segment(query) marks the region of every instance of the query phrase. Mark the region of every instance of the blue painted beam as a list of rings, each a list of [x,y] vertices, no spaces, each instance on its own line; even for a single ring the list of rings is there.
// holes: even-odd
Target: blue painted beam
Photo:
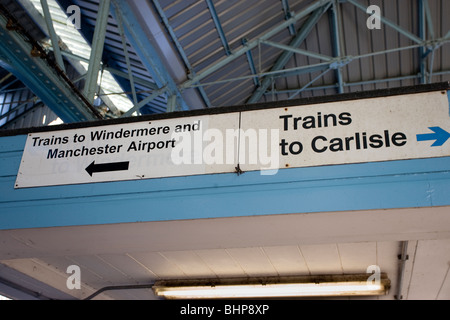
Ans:
[[[321,17],[328,8],[330,4],[326,2],[326,4],[312,12],[300,29],[295,37],[291,41],[288,46],[296,48],[300,46],[315,25],[320,19]],[[272,81],[272,77],[265,77],[261,82],[261,86],[256,89],[252,95],[248,100],[247,103],[255,103],[259,101],[259,100],[270,85]],[[284,51],[277,60],[272,67],[270,71],[275,71],[283,69],[287,63],[291,58],[295,52],[289,51]]]
[[[50,34],[51,42],[53,47],[56,60],[60,68],[65,72],[65,68],[64,64],[59,45],[59,40],[53,26],[53,23],[48,5],[47,0],[41,0],[41,5],[43,10],[44,16],[49,34]]]
[[[127,1],[112,1],[111,9],[111,13],[114,18],[116,18],[116,11],[121,13],[125,34],[128,40],[147,69],[152,75],[159,88],[167,86],[167,88],[169,95],[176,95],[180,104],[181,110],[189,110],[189,108],[182,96],[170,74],[161,59],[156,49],[147,36],[145,32],[137,22],[138,20]]]
[[[421,39],[426,40],[425,23],[425,10],[423,0],[418,0],[418,6],[419,36]],[[421,46],[420,48],[419,46],[419,53],[420,75],[420,81],[421,85],[426,83],[426,59],[427,55],[426,52],[426,48],[425,46]]]
[[[338,9],[339,3],[334,3],[330,9],[330,24],[332,39],[333,55],[336,57],[341,57],[342,53],[340,40],[339,23],[339,14]],[[334,72],[337,82],[338,93],[344,93],[344,85],[342,73],[341,68],[337,67]]]
[[[289,6],[289,1],[287,0],[282,0],[282,4],[284,13],[285,15],[285,19],[288,20],[292,17],[292,13]],[[292,24],[288,26],[289,30],[289,31],[292,36],[295,36],[296,34],[295,26]]]
[[[127,95],[131,102],[133,98],[132,93],[132,88],[129,81],[129,76],[124,72],[119,70],[123,68],[116,63],[116,57],[105,50],[104,50],[102,58],[104,65],[104,69],[109,71],[120,86],[123,90],[123,91],[128,93]],[[80,33],[89,44],[92,48],[92,41],[94,32],[91,27],[91,26],[86,20],[86,16],[82,14],[80,16],[80,25],[81,29],[78,30]],[[154,83],[148,83],[135,79],[135,83],[139,83],[152,90],[158,89]],[[66,8],[73,4],[71,0],[57,0],[59,4],[62,8]],[[62,54],[70,58],[75,59],[86,62],[90,62],[86,59],[84,59],[67,52],[63,51]]]
[[[196,76],[196,73],[189,61],[189,60],[173,29],[170,24],[169,20],[164,11],[158,0],[153,0],[152,2],[156,11],[157,11],[169,35],[175,46],[189,73],[189,76],[194,77]],[[211,103],[203,87],[199,86],[197,89],[199,92],[204,102],[207,107],[211,107]]]
[[[33,47],[32,41],[21,35],[17,32],[6,28],[7,20],[6,16],[0,15],[0,40],[2,44],[0,47],[0,59],[4,62],[1,66],[12,73],[29,88],[65,122],[75,122],[101,119],[101,116],[76,88],[58,67],[57,65],[52,66],[45,57],[36,57],[31,55]]]
[[[218,174],[116,182],[21,189],[13,189],[27,135],[0,137],[0,229],[30,228],[121,223],[144,221],[167,221],[172,220],[321,212],[418,207],[450,206],[450,157],[411,160],[283,169],[273,176],[262,176],[258,171],[241,174]]]
[[[246,52],[258,46],[261,40],[267,40],[291,24],[307,16],[316,10],[322,7],[328,7],[333,0],[318,0],[313,3],[298,13],[294,14],[292,18],[281,23],[276,26],[262,35],[257,39],[251,41],[245,46],[243,46],[236,50],[230,55],[211,66],[200,72],[195,76],[181,84],[179,87],[183,89],[192,87],[196,83],[200,81],[204,78],[225,66],[232,61],[243,55]]]
[[[380,18],[381,22],[395,30],[401,34],[405,36],[414,42],[418,44],[420,44],[424,41],[418,37],[414,34],[407,30],[394,23],[388,19],[382,16]],[[350,3],[356,7],[357,8],[366,13],[367,7],[356,0],[346,0],[346,2]]]
[[[257,72],[254,61],[252,51],[247,51],[246,54],[248,63],[251,71],[255,76],[253,79],[254,84],[256,87],[260,86],[260,83],[259,78],[257,75],[258,72]],[[242,44],[245,46],[248,41],[246,38],[243,38],[242,40]]]
[[[219,18],[213,2],[212,0],[206,0],[210,13],[215,25],[218,34],[224,48],[226,54],[228,57],[232,53],[228,42],[225,33],[223,29]]]
[[[110,0],[104,0],[100,1],[94,33],[92,43],[88,69],[86,79],[84,90],[84,94],[90,103],[93,103],[97,92],[98,86],[98,77],[100,70],[100,63],[101,65],[103,51],[105,38],[110,5]]]

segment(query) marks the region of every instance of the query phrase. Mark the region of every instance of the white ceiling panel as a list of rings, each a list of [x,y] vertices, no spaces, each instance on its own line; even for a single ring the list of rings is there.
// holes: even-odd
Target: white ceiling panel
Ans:
[[[127,280],[127,284],[140,283],[148,283],[156,278],[154,273],[150,270],[127,254],[110,254],[98,256],[105,262],[112,266],[125,276]]]
[[[323,274],[342,274],[343,272],[341,261],[338,249],[336,244],[325,244],[323,245],[302,245],[300,248],[303,256],[304,256],[309,270],[312,275]]]
[[[88,282],[97,287],[101,283],[105,283],[105,281],[109,285],[113,284],[112,278],[118,283],[123,283],[129,281],[125,275],[112,265],[107,263],[96,255],[93,256],[89,255],[70,257],[70,260],[76,265],[80,267],[83,279]]]
[[[228,277],[245,276],[244,270],[242,268],[225,249],[214,249],[208,250],[200,250],[194,251],[208,266],[218,277]]]
[[[276,276],[277,274],[275,268],[270,261],[264,251],[261,247],[255,247],[251,248],[231,248],[226,250],[240,266],[244,271],[246,276]]]
[[[308,275],[309,271],[307,265],[303,256],[298,246],[276,246],[272,247],[264,247],[264,251],[270,260],[272,264],[276,270],[277,274],[281,276],[298,275]]]
[[[159,253],[175,265],[189,278],[213,278],[217,276],[204,262],[195,252],[191,251],[172,251],[168,252]]]
[[[149,270],[158,278],[164,279],[175,278],[186,278],[187,276],[176,264],[169,260],[164,256],[157,252],[150,252],[148,253],[140,253],[130,254],[130,256],[144,266]]]
[[[341,261],[342,268],[345,273],[364,273],[367,271],[367,267],[371,265],[377,265],[377,242],[363,242],[361,243],[344,243],[338,244],[338,248]]]
[[[336,243],[311,245],[277,246],[154,252],[127,254],[88,255],[65,257],[51,257],[40,259],[21,259],[5,260],[1,262],[40,281],[46,282],[76,298],[85,298],[97,290],[107,286],[122,285],[150,284],[157,279],[227,278],[234,277],[305,275],[365,273],[369,265],[378,265],[381,272],[386,273],[391,281],[391,289],[388,296],[377,297],[377,299],[393,299],[397,292],[399,265],[398,256],[402,247],[399,241]],[[450,283],[449,271],[450,251],[450,238],[441,240],[430,240],[410,241],[408,249],[409,258],[405,263],[403,299],[448,299]],[[135,300],[156,299],[151,289],[108,290],[94,299],[131,299]],[[77,264],[81,267],[82,290],[69,290],[64,286],[68,276],[65,272],[69,264]]]
[[[306,215],[279,215],[276,225],[272,216],[250,217],[157,223],[122,224],[119,233],[116,225],[69,228],[49,228],[43,233],[38,230],[16,230],[0,233],[7,243],[11,242],[12,252],[4,253],[0,262],[32,278],[52,286],[57,290],[76,299],[85,298],[98,290],[107,286],[149,284],[162,279],[179,279],[306,275],[364,273],[369,265],[378,265],[381,272],[386,273],[391,281],[391,289],[388,296],[377,297],[381,299],[393,299],[397,292],[402,238],[408,237],[408,259],[405,264],[402,295],[404,299],[448,299],[449,285],[450,238],[446,223],[430,224],[432,214],[448,217],[447,210],[436,208],[430,211],[414,209],[335,213],[326,213]],[[151,290],[147,289],[106,291],[94,299],[156,299]],[[82,290],[70,290],[66,287],[67,269],[71,265],[78,265],[81,270]],[[169,239],[176,235],[180,236],[184,225],[186,233],[195,234],[196,238],[178,245],[154,242],[152,237],[160,238],[163,233]],[[80,242],[72,241],[75,233],[83,237],[85,243],[96,242],[84,253]],[[407,223],[422,221],[420,229],[409,229],[410,233],[402,232],[405,228],[400,222]],[[55,235],[65,234],[67,242],[54,243]],[[328,230],[322,227],[325,219],[335,227]],[[308,221],[310,228],[298,229]],[[203,242],[197,241],[200,233],[203,237]],[[442,239],[431,239],[433,235]],[[327,236],[319,237],[318,232]],[[159,231],[155,233],[149,231],[154,229]],[[206,228],[209,232],[200,232]]]
[[[444,280],[441,287],[440,288],[437,297],[438,300],[450,300],[450,281],[449,270],[447,270],[447,272],[444,278]]]
[[[445,239],[441,240],[428,240],[418,241],[415,254],[412,275],[406,298],[413,300],[422,299],[443,299],[443,297],[448,296],[448,291],[444,291],[448,288],[448,279],[450,256],[450,239]]]

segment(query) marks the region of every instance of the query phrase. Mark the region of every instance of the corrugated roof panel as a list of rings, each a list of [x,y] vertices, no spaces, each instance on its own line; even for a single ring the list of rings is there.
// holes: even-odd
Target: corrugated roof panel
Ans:
[[[250,41],[255,39],[263,33],[264,33],[273,25],[275,25],[282,21],[284,16],[282,9],[281,1],[252,1],[240,2],[240,6],[236,6],[231,10],[226,10],[224,15],[219,10],[225,10],[226,2],[222,1],[223,6],[217,6],[219,17],[223,20],[222,24],[225,32],[230,43],[234,43],[239,47],[241,44],[241,39],[245,37]]]
[[[205,90],[210,98],[212,105],[217,106],[224,106],[231,105],[230,100],[239,101],[239,104],[243,104],[245,98],[249,93],[246,91],[253,89],[253,81],[250,79],[245,80],[222,83],[218,86],[206,86]],[[221,71],[224,79],[240,77],[243,73],[250,74],[250,73],[246,64],[246,57],[242,56],[231,63],[229,67]],[[210,79],[216,81],[216,76]],[[209,78],[204,80],[207,84]]]
[[[205,0],[174,1],[162,0],[159,2],[174,32],[196,73],[209,69],[227,56]],[[281,0],[250,0],[246,1],[214,0],[213,3],[226,38],[232,50],[241,48],[243,37],[251,42],[286,20]],[[418,49],[381,54],[354,60],[341,69],[346,92],[369,90],[406,85],[419,84],[419,79],[415,77],[390,82],[384,81],[355,85],[355,83],[414,75],[418,72]],[[349,3],[340,3],[341,21],[342,50],[344,55],[355,56],[415,44],[412,40],[383,24],[381,30],[369,30],[366,25],[368,14]],[[219,106],[244,103],[256,88],[246,56],[243,55],[201,80],[212,105]],[[378,1],[358,0],[361,5],[366,6],[373,4],[380,6],[383,15],[396,24],[414,34],[418,33],[418,10],[416,1]],[[330,24],[331,13],[325,13],[299,48],[333,57],[332,32]],[[303,73],[287,77],[276,77],[273,83],[274,95],[270,92],[272,85],[260,101],[266,101],[286,99],[309,83],[323,71],[311,73]],[[304,97],[337,93],[337,79],[335,70],[331,70],[322,77],[313,82],[295,97]],[[251,50],[257,72],[269,72],[283,51],[261,43],[260,47]],[[443,17],[449,5],[440,0],[429,0],[432,16],[440,16],[435,22],[436,35],[438,30],[448,30],[448,24]],[[121,48],[118,37],[113,31],[115,27],[111,26],[106,44],[112,58],[121,66],[125,66],[120,52]],[[294,53],[285,68],[293,68],[324,62],[319,59]],[[275,42],[288,45],[293,37],[286,28],[269,39]],[[296,14],[315,1],[289,0],[289,8]],[[441,65],[446,61],[440,52],[436,52],[434,68],[442,71]],[[306,18],[295,23],[296,31],[302,26]],[[221,82],[225,79],[249,77],[238,81]],[[448,79],[448,76],[436,76],[432,79]],[[133,68],[138,67],[133,59]],[[312,90],[318,86],[321,90]],[[90,3],[91,10],[96,11]]]

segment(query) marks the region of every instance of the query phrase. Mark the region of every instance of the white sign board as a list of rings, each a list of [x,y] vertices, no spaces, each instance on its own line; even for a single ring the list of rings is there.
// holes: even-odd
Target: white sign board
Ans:
[[[242,112],[241,117],[241,126],[250,130],[262,128],[279,133],[279,168],[316,166],[422,158],[450,156],[450,125],[449,102],[446,91],[391,96],[311,105]],[[242,166],[242,170],[259,170],[260,163]]]
[[[132,180],[226,172],[233,172],[237,157],[237,142],[235,146],[235,150],[228,148],[229,155],[235,154],[234,159],[227,164],[209,164],[199,159],[198,154],[205,146],[199,137],[212,128],[218,132],[222,132],[226,129],[238,130],[239,118],[239,113],[168,119],[93,127],[29,134],[25,147],[15,186],[16,188],[128,180]]]
[[[275,174],[281,168],[303,167],[423,158],[450,156],[450,126],[449,103],[446,91],[422,93],[278,108],[118,124],[29,134],[24,151],[16,182],[15,188],[144,179],[193,175],[261,170],[261,174]]]

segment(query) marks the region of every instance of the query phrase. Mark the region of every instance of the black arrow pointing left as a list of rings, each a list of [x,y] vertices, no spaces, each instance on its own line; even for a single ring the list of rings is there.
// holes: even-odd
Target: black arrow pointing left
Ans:
[[[120,171],[128,170],[129,166],[129,161],[123,162],[116,162],[99,164],[95,164],[95,160],[85,169],[89,174],[92,178],[93,173],[103,172],[107,172]]]

